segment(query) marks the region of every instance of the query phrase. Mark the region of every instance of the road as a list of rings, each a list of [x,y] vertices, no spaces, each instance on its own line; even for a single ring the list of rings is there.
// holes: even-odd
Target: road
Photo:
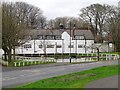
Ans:
[[[118,77],[120,77],[120,76],[116,75],[114,76],[113,76],[102,79],[94,81],[88,84],[85,88],[114,88],[118,88]],[[106,81],[107,81],[107,82],[106,83]],[[86,89],[86,90],[87,90],[88,89]]]
[[[8,70],[3,72],[2,75],[3,76],[2,79],[2,87],[5,88],[12,88],[18,85],[23,85],[21,84],[29,83],[39,80],[52,77],[60,75],[68,74],[70,73],[82,71],[90,69],[97,67],[109,65],[116,64],[118,64],[118,62],[116,59],[115,61],[99,62],[88,63],[78,64],[62,65],[62,66],[42,67],[37,67],[20,69],[12,70],[8,71]]]

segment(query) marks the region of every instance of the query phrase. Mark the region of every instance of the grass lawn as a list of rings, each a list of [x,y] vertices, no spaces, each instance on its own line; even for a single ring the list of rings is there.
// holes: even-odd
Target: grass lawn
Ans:
[[[87,85],[90,82],[96,80],[107,77],[115,75],[120,74],[120,72],[118,72],[118,67],[120,70],[120,65],[111,65],[109,66],[105,66],[97,68],[95,68],[93,69],[80,72],[73,73],[65,75],[55,77],[42,80],[40,80],[36,82],[27,84],[22,86],[18,86],[17,88],[84,88],[86,84]]]
[[[120,56],[120,52],[99,52],[102,54],[119,54]]]

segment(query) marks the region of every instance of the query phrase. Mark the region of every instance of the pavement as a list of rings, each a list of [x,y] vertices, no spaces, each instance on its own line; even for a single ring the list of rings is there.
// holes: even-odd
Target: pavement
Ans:
[[[94,81],[88,84],[85,88],[118,88],[118,80],[120,76],[120,75],[117,75],[113,76],[106,78]]]
[[[5,88],[15,88],[13,87],[29,83],[34,82],[38,80],[40,80],[53,77],[66,74],[82,71],[87,70],[98,67],[103,66],[109,65],[118,64],[118,61],[116,60],[111,60],[113,61],[99,62],[86,63],[80,64],[74,64],[64,63],[60,63],[44,65],[40,66],[42,65],[33,66],[18,68],[7,68],[3,67],[2,78],[2,87]]]
[[[34,65],[30,66],[18,67],[2,67],[2,72],[11,71],[19,70],[30,69],[34,69],[32,68],[36,69],[34,68],[40,68],[51,67],[58,66],[71,65],[71,63],[68,63],[64,62],[62,63],[52,63],[46,64]]]

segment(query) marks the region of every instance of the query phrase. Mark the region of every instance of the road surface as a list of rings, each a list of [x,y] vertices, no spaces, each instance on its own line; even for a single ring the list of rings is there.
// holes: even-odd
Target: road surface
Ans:
[[[88,84],[85,88],[118,88],[118,77],[120,77],[120,76],[116,75],[114,76],[113,76],[106,78],[94,81]]]
[[[116,59],[115,61],[99,62],[88,63],[78,64],[65,65],[61,66],[43,67],[45,68],[41,67],[36,66],[38,67],[29,68],[25,69],[27,68],[12,70],[8,71],[8,70],[3,72],[2,75],[3,76],[2,79],[2,87],[5,88],[10,88],[10,87],[12,88],[18,85],[23,85],[21,84],[29,83],[39,80],[52,77],[62,75],[71,73],[76,72],[82,71],[90,69],[97,67],[109,65],[116,64],[118,64],[118,62]]]

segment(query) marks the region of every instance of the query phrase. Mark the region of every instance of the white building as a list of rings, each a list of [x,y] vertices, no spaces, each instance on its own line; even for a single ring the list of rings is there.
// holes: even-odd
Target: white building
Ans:
[[[3,53],[4,55],[4,52],[1,48],[0,51],[0,58],[1,60]]]
[[[91,48],[94,43],[94,38],[91,31],[89,30],[71,30],[71,32],[70,34],[70,30],[32,30],[31,33],[32,33],[31,36],[31,40],[30,40],[23,45],[17,48],[16,49],[16,53],[19,54],[53,54],[58,53],[56,54],[61,53],[59,54],[64,53],[90,53],[92,52],[92,48]],[[71,47],[69,46],[71,45]],[[70,43],[71,41],[71,44]]]

